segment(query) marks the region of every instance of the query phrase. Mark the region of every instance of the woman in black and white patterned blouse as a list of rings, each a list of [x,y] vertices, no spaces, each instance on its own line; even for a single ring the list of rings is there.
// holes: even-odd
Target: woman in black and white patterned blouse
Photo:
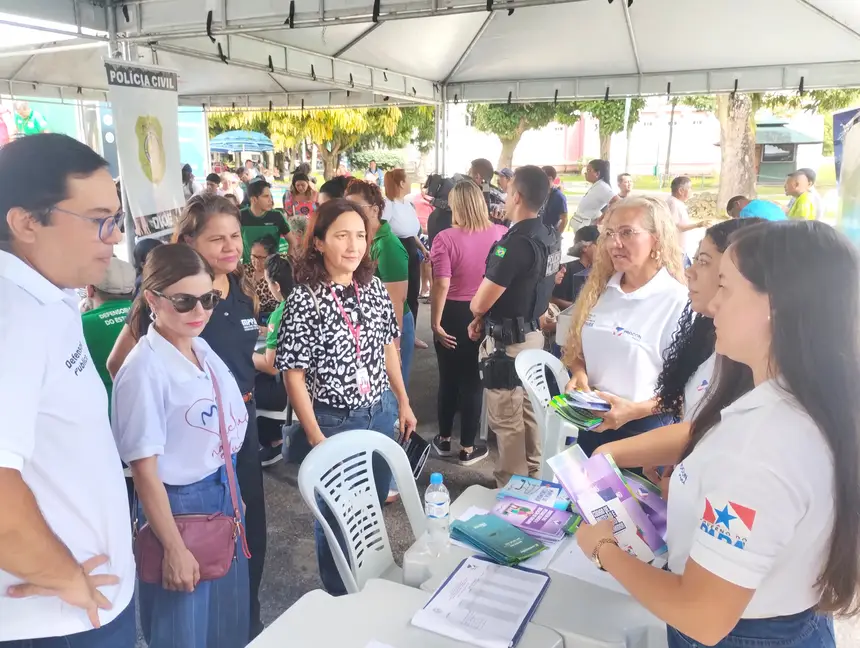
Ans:
[[[359,206],[345,199],[334,199],[323,204],[316,214],[309,243],[295,264],[296,286],[288,298],[278,340],[276,367],[284,372],[290,402],[310,445],[315,446],[338,432],[367,428],[392,437],[396,426],[406,438],[413,432],[417,424],[404,386],[398,353],[393,340],[400,335],[393,307],[384,285],[374,274],[374,267],[369,254],[368,220]],[[346,594],[321,527],[316,523],[315,532],[321,580],[329,594]],[[390,473],[386,462],[374,459],[374,478],[381,503],[388,493]],[[337,535],[340,529],[331,513],[323,506],[323,511]]]

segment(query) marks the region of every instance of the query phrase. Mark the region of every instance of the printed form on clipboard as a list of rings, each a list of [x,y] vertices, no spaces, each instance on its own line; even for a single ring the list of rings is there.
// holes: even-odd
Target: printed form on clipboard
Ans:
[[[484,648],[512,648],[517,644],[549,585],[550,577],[545,573],[519,567],[506,567],[477,556],[472,556],[463,561],[423,608],[414,615],[411,624],[423,629]]]

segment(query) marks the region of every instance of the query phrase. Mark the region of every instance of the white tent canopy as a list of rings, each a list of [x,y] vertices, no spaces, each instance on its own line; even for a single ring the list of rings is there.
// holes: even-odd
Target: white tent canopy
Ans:
[[[361,0],[128,0],[115,2],[116,48],[129,48],[141,60],[178,70],[182,103],[212,106],[282,106],[367,105],[389,102],[498,101],[540,101],[656,94],[690,94],[738,91],[771,91],[860,86],[860,0],[634,0],[628,9],[628,0],[429,0]],[[107,54],[114,16],[91,0],[0,0],[0,11],[49,22],[34,28],[35,41],[0,48],[0,93],[103,99],[107,88],[101,58]],[[17,23],[13,14],[0,19],[0,26]]]

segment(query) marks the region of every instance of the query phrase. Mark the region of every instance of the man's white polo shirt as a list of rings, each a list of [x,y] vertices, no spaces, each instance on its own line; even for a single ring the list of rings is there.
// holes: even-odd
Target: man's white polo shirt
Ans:
[[[832,454],[821,430],[792,396],[772,380],[759,385],[722,410],[720,421],[673,471],[669,493],[667,538],[670,571],[683,574],[688,558],[720,578],[741,587],[756,590],[741,618],[766,618],[796,614],[817,605],[820,596],[816,583],[827,559],[834,520],[834,471]]]
[[[646,284],[633,292],[625,293],[621,287],[622,273],[616,273],[609,281],[606,288],[587,318],[582,330],[582,343],[586,370],[591,388],[607,392],[635,402],[645,401],[654,398],[657,380],[663,365],[663,356],[671,341],[688,298],[687,290],[663,268]]]
[[[113,603],[113,609],[99,612],[102,625],[110,622],[124,610],[134,596],[135,572],[127,495],[120,460],[110,428],[107,395],[84,342],[77,295],[72,291],[62,291],[12,254],[0,250],[0,411],[4,417],[0,429],[0,467],[20,471],[49,526],[79,562],[100,554],[108,555],[110,562],[93,573],[110,573],[120,577],[120,585],[99,589]],[[0,570],[0,641],[68,635],[93,629],[85,612],[54,597],[36,597],[20,600],[4,596],[8,586],[22,582],[11,574]]]

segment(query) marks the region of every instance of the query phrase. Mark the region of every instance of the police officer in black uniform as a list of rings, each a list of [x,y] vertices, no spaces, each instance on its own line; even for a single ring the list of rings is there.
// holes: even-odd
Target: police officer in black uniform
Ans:
[[[535,414],[515,372],[514,359],[521,350],[543,348],[543,337],[539,329],[539,319],[547,309],[560,263],[560,237],[557,231],[544,225],[537,215],[550,190],[550,180],[538,166],[525,166],[517,170],[508,188],[506,214],[513,224],[508,232],[489,252],[485,277],[471,302],[471,309],[475,318],[469,328],[470,339],[477,340],[486,335],[481,348],[481,367],[483,384],[487,391],[487,406],[490,425],[497,437],[500,457],[494,476],[501,488],[513,474],[539,476],[541,445]]]

